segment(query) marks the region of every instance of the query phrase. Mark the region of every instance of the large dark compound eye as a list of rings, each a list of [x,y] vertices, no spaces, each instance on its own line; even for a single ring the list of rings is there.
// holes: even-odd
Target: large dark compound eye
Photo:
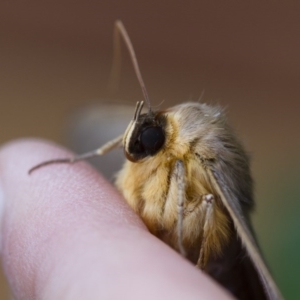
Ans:
[[[164,133],[161,127],[149,127],[142,131],[140,138],[140,141],[142,146],[147,154],[152,155],[153,155],[160,150],[163,145],[165,141],[165,138]]]

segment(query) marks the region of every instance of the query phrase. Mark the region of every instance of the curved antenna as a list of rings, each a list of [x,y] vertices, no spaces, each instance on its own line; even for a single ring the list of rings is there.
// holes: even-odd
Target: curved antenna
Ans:
[[[68,158],[54,159],[42,162],[32,167],[28,172],[29,175],[34,171],[40,168],[51,164],[64,163],[68,163],[72,164],[77,162],[83,160],[97,156],[100,156],[105,154],[112,150],[121,146],[122,145],[123,135],[121,135],[116,138],[108,142],[99,148],[97,149],[83,154]]]
[[[112,74],[114,74],[118,73],[117,70],[120,66],[120,36],[122,37],[127,48],[129,52],[130,57],[132,61],[134,69],[142,91],[145,101],[146,102],[150,112],[151,110],[150,102],[149,98],[139,67],[135,52],[132,44],[128,34],[123,24],[120,20],[115,21],[114,43],[114,60],[112,70]]]

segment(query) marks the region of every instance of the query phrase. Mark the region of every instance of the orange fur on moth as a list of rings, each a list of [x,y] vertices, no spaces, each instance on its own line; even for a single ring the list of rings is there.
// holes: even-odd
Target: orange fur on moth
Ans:
[[[165,143],[162,149],[156,155],[145,158],[137,162],[126,161],[122,169],[117,176],[116,185],[128,203],[141,217],[151,232],[173,247],[178,250],[177,231],[176,225],[178,216],[177,209],[177,188],[176,179],[172,174],[177,160],[183,161],[186,172],[185,177],[186,187],[184,196],[185,200],[183,227],[183,242],[185,249],[189,249],[187,256],[196,263],[200,252],[200,243],[202,239],[205,216],[205,208],[202,203],[205,195],[211,194],[217,195],[199,157],[215,160],[218,154],[207,150],[207,140],[203,143],[201,139],[205,139],[208,134],[219,136],[219,129],[224,127],[223,114],[219,108],[213,108],[204,104],[196,103],[187,103],[173,107],[159,114],[160,118],[165,118]],[[214,209],[209,225],[208,239],[206,246],[205,256],[208,258],[210,254],[215,255],[219,253],[231,234],[229,226],[230,218],[220,200],[216,198]],[[128,138],[125,133],[123,145]],[[205,122],[201,121],[205,117]]]

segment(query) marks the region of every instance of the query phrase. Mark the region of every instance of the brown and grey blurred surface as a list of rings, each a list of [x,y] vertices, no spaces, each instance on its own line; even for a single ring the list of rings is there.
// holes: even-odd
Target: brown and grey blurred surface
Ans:
[[[87,1],[26,1],[2,0],[0,6],[0,143],[16,138],[33,136],[46,138],[67,145],[71,139],[69,135],[70,121],[79,112],[92,105],[99,104],[103,98],[107,104],[117,99],[130,104],[143,99],[126,52],[123,53],[123,64],[121,85],[118,93],[112,97],[107,88],[112,56],[112,38],[113,24],[116,19],[122,19],[133,41],[141,68],[153,105],[159,105],[163,101],[162,107],[189,100],[197,100],[204,90],[204,102],[221,104],[227,108],[231,122],[252,154],[253,160],[253,171],[256,183],[257,206],[254,221],[260,243],[278,283],[287,299],[299,299],[300,254],[300,141],[299,137],[300,119],[300,5],[288,1],[280,3],[265,2],[261,3],[202,1]],[[0,277],[2,287],[0,299],[9,299],[4,276]],[[106,124],[99,132],[107,132],[112,125]]]

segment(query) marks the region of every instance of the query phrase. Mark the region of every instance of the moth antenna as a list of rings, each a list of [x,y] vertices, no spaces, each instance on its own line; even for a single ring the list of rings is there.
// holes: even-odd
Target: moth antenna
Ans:
[[[151,107],[149,97],[147,92],[146,87],[141,74],[136,56],[134,49],[128,34],[123,24],[120,20],[115,21],[114,42],[114,55],[112,71],[111,73],[113,78],[114,78],[118,77],[120,72],[118,71],[120,68],[121,62],[121,58],[120,51],[121,53],[120,36],[121,36],[129,52],[130,57],[132,61],[135,72],[136,75],[139,83],[142,90],[143,95],[149,109],[149,111],[151,111]]]
[[[71,164],[83,160],[97,156],[100,156],[116,148],[121,146],[122,144],[123,135],[122,135],[108,142],[101,147],[95,150],[79,155],[69,158],[62,158],[45,161],[31,168],[28,172],[29,175],[34,171],[40,168],[51,164],[64,163],[69,163]]]
[[[94,151],[82,154],[82,155],[75,156],[71,158],[66,158],[56,159],[45,161],[31,168],[28,172],[29,175],[34,171],[38,169],[47,165],[59,163],[70,163],[70,164],[89,158],[99,155],[96,149]]]
[[[62,159],[56,159],[45,161],[31,168],[28,172],[29,175],[33,174],[31,173],[38,169],[45,166],[52,164],[61,163],[73,163],[72,158],[64,158]]]
[[[163,106],[161,105],[165,102],[164,98],[160,103],[154,106],[155,109],[159,109],[161,107],[159,106]]]

